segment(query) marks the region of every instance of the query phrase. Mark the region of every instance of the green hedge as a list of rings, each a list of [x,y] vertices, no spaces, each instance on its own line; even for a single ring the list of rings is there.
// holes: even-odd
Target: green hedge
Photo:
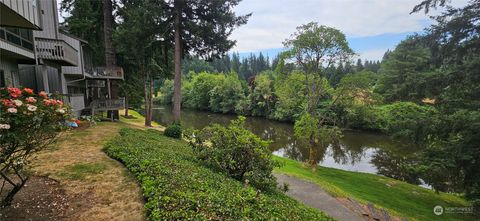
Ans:
[[[198,162],[186,142],[164,137],[158,131],[150,130],[146,131],[130,129],[122,129],[119,136],[106,144],[105,151],[108,155],[124,163],[129,170],[134,174],[141,185],[146,202],[145,206],[151,220],[333,220],[333,219],[314,209],[307,207],[288,197],[279,191],[264,193],[252,187],[244,187],[242,183],[223,174],[215,172]]]

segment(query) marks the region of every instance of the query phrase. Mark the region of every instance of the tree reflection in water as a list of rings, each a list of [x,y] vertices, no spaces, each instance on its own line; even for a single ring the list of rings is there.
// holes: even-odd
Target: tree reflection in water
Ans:
[[[357,131],[344,131],[343,136],[339,143],[326,145],[323,147],[317,144],[315,161],[319,165],[347,170],[371,173],[375,173],[416,184],[420,181],[411,168],[407,167],[408,163],[413,161],[416,152],[420,150],[418,147],[402,140],[394,140],[387,136],[374,133],[361,132]],[[270,148],[275,154],[299,161],[306,162],[309,158],[309,144],[294,138],[293,124],[285,123],[269,120],[264,118],[248,117],[246,121],[246,127],[254,133],[261,137],[272,141]],[[234,115],[216,114],[209,112],[190,110],[184,110],[182,113],[182,126],[186,128],[191,127],[200,129],[211,123],[217,123],[225,125],[231,120],[237,117]],[[158,107],[154,109],[154,120],[164,125],[170,124],[174,120],[170,107]]]

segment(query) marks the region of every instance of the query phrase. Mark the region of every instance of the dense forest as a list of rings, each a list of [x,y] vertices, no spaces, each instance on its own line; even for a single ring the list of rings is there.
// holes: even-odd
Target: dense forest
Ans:
[[[222,5],[212,5],[211,13],[197,19],[203,13],[194,1],[187,1],[181,6],[166,1],[165,5],[154,4],[150,1],[134,1],[122,0],[122,8],[114,4],[117,18],[114,27],[114,40],[118,63],[125,68],[126,80],[121,89],[131,107],[151,109],[152,94],[160,95],[154,99],[161,103],[181,102],[183,107],[225,113],[234,113],[249,116],[258,116],[295,123],[295,135],[305,139],[311,147],[333,143],[341,136],[341,128],[350,128],[379,131],[393,136],[408,138],[425,148],[414,160],[403,163],[402,167],[413,176],[420,177],[437,191],[455,192],[462,193],[478,207],[480,198],[480,111],[480,1],[474,0],[463,8],[453,8],[444,0],[425,0],[415,7],[411,13],[429,13],[430,8],[443,7],[445,12],[432,16],[433,24],[422,33],[410,36],[397,45],[394,50],[386,52],[382,61],[366,61],[356,60],[355,53],[349,46],[344,34],[339,30],[312,22],[298,27],[294,35],[285,41],[286,50],[273,60],[261,54],[241,58],[238,53],[225,55],[235,42],[225,41],[233,28],[245,23],[249,15],[241,16],[226,12]],[[63,9],[71,13],[64,26],[71,32],[90,41],[93,48],[101,55],[100,45],[95,44],[95,31],[83,28],[98,29],[103,27],[93,25],[101,16],[101,4],[86,0],[63,0]],[[175,37],[172,24],[180,9],[184,10],[182,41],[181,59],[173,59],[180,55],[174,47]],[[224,18],[222,25],[229,28],[220,33],[213,33],[201,26],[218,17]],[[199,46],[197,36],[205,37],[207,44]],[[225,1],[231,5],[236,5],[239,1]],[[182,75],[178,75],[180,60]],[[181,95],[175,92],[181,85]]]

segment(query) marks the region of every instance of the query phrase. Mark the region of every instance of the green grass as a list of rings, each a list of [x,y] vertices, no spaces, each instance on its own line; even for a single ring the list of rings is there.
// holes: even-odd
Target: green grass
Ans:
[[[139,126],[143,126],[144,124],[145,119],[141,114],[134,110],[129,109],[129,118],[126,118],[124,114],[125,111],[124,110],[120,110],[121,121],[127,123],[127,124],[131,124]],[[153,121],[152,122],[152,126],[154,127],[158,127],[160,126],[157,122]]]
[[[64,177],[70,180],[83,180],[89,175],[93,175],[102,173],[106,168],[106,165],[99,163],[78,163],[76,164],[70,165],[66,167],[66,169],[58,174],[59,176]]]
[[[184,141],[166,137],[156,130],[122,129],[119,136],[113,139],[105,145],[105,151],[109,156],[122,162],[133,173],[140,184],[146,201],[145,205],[150,220],[334,220],[319,211],[308,207],[290,198],[280,191],[262,192],[250,186],[245,186],[240,182],[206,167],[197,160],[188,144]]]
[[[433,214],[433,207],[437,205],[449,207],[462,207],[469,206],[467,202],[461,197],[456,195],[443,193],[437,194],[433,191],[421,187],[378,175],[363,173],[346,171],[332,168],[319,167],[314,171],[305,167],[299,162],[275,156],[275,159],[282,162],[284,166],[275,170],[276,172],[283,173],[295,176],[299,178],[311,181],[317,184],[333,195],[339,197],[350,197],[364,203],[368,202],[372,202],[378,207],[382,207],[399,216],[419,220],[473,220],[473,217],[460,214],[444,214],[440,217]]]

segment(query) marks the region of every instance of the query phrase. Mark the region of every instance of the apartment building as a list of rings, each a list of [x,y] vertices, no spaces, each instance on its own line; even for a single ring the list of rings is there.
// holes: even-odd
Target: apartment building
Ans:
[[[112,68],[94,67],[91,56],[91,52],[87,42],[61,29],[59,24],[57,4],[55,0],[0,0],[0,87],[10,86],[19,87],[28,87],[38,91],[44,91],[61,96],[69,104],[76,115],[87,114],[93,114],[99,111],[105,111],[116,110],[124,108],[124,98],[114,97],[117,93],[112,93],[112,89],[117,88],[118,83],[123,80],[123,69],[119,67]]]

